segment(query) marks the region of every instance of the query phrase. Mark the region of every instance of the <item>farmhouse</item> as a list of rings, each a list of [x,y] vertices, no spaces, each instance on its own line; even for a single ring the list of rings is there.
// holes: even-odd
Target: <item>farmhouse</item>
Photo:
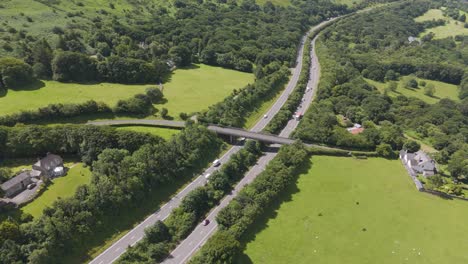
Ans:
[[[48,153],[47,156],[41,159],[32,166],[33,170],[39,171],[44,177],[51,178],[61,176],[65,175],[64,174],[63,160],[60,156]]]
[[[32,183],[31,176],[29,171],[25,171],[11,179],[1,185],[1,188],[5,194],[6,197],[12,197],[21,192],[25,190],[28,184]]]
[[[400,160],[401,158],[406,165],[410,168],[417,174],[421,174],[426,177],[434,175],[437,171],[436,168],[436,164],[434,160],[429,157],[426,153],[420,150],[418,152],[414,153],[407,152],[406,150],[402,150],[400,153]]]
[[[353,125],[353,127],[347,128],[347,131],[354,135],[362,133],[364,131],[364,127],[363,129],[362,125],[356,123],[356,124]]]

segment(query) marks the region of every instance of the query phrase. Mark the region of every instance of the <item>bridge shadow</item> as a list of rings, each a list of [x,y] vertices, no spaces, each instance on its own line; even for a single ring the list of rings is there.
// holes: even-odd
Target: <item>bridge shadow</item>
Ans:
[[[264,211],[254,222],[246,231],[240,240],[241,244],[241,250],[237,255],[235,259],[235,264],[251,264],[254,262],[252,260],[245,252],[247,244],[254,241],[256,239],[256,235],[270,226],[268,224],[270,220],[274,219],[278,216],[278,212],[281,206],[284,202],[288,202],[292,201],[292,196],[301,190],[297,187],[297,182],[300,175],[307,173],[313,164],[307,158],[304,162],[295,173],[295,178],[293,182],[285,188],[285,189]]]

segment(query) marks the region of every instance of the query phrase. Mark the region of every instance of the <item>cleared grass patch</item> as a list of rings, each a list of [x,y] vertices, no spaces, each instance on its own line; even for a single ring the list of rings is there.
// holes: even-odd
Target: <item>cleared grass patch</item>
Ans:
[[[446,200],[427,194],[418,192],[399,161],[376,158],[361,160],[351,158],[316,156],[311,159],[312,165],[308,172],[300,175],[297,185],[291,186],[277,204],[268,209],[264,219],[259,220],[246,238],[247,244],[244,253],[236,263],[348,263],[352,264],[375,263],[393,264],[398,263],[468,263],[468,256],[466,250],[468,226],[461,219],[468,218],[468,202],[453,200]]]
[[[35,217],[41,216],[43,211],[47,206],[51,206],[57,199],[69,197],[74,195],[76,190],[78,186],[82,185],[89,184],[91,180],[91,171],[87,168],[83,167],[83,163],[78,163],[72,168],[68,172],[66,176],[57,178],[52,180],[52,184],[48,186],[46,191],[45,191],[38,197],[30,203],[21,208],[24,213],[28,213]],[[67,167],[71,165],[66,164]]]
[[[464,28],[464,23],[453,19],[450,17],[444,17],[442,10],[438,9],[431,9],[421,16],[415,18],[415,21],[419,22],[442,19],[446,21],[446,25],[427,29],[422,33],[421,32],[420,37],[427,34],[427,33],[432,32],[436,35],[434,38],[439,39],[459,35],[468,35],[468,28]]]
[[[406,88],[404,87],[406,80],[410,77],[407,76],[400,78],[396,92],[389,91],[388,96],[395,97],[399,95],[403,95],[407,97],[415,97],[420,99],[430,104],[437,103],[440,99],[444,98],[448,98],[459,102],[458,93],[458,87],[455,85],[437,81],[415,78],[419,82],[423,80],[428,84],[434,84],[436,91],[433,97],[428,96],[424,94],[424,87],[419,86],[419,88],[413,89]],[[383,93],[385,89],[388,85],[388,83],[383,83],[375,81],[369,79],[365,79],[368,83],[375,86],[379,91]]]
[[[180,132],[180,130],[167,128],[154,127],[144,126],[127,126],[123,127],[118,127],[117,130],[126,130],[143,133],[148,133],[154,135],[159,136],[165,139],[169,139],[174,135]]]

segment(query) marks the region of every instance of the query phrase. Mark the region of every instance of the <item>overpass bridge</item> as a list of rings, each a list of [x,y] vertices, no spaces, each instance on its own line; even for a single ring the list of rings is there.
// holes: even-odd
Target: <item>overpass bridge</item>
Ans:
[[[295,142],[295,140],[287,138],[265,133],[248,131],[240,128],[225,127],[214,125],[207,125],[208,130],[212,131],[218,134],[236,137],[242,137],[255,140],[261,141],[266,143],[281,144],[291,144]],[[181,129],[185,127],[185,122],[181,121],[160,120],[140,119],[133,120],[116,120],[94,121],[90,121],[86,124],[90,125],[105,126],[133,126],[137,125],[146,126],[152,126],[174,128]]]

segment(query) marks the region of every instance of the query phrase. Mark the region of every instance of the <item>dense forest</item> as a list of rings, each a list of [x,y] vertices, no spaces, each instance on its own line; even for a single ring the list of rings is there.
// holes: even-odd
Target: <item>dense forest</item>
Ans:
[[[322,0],[306,1],[294,1],[294,5],[289,7],[276,6],[268,2],[260,7],[254,0],[234,1],[202,1],[179,0],[163,5],[152,5],[147,1],[135,9],[126,11],[123,17],[112,13],[113,3],[103,7],[95,13],[85,13],[79,10],[87,8],[83,2],[76,2],[75,12],[71,15],[76,23],[69,23],[64,27],[56,26],[50,27],[48,34],[52,34],[53,43],[30,31],[15,29],[5,21],[4,26],[8,29],[2,32],[4,46],[11,42],[19,45],[7,53],[17,57],[25,62],[21,67],[14,67],[21,63],[12,59],[0,62],[0,70],[3,87],[17,87],[26,81],[14,76],[30,76],[34,75],[41,78],[50,78],[65,82],[79,82],[102,81],[124,83],[147,83],[163,81],[173,66],[181,67],[188,66],[194,61],[248,72],[252,72],[255,64],[257,77],[262,77],[262,68],[274,61],[290,64],[294,63],[296,52],[296,46],[303,32],[311,25],[326,18],[345,12],[347,7],[334,5],[329,1]],[[47,10],[61,11],[61,1],[47,2]],[[141,8],[149,9],[143,14]]]
[[[435,27],[438,23],[428,22],[417,22],[413,19],[433,8],[438,8],[447,1],[429,1],[420,0],[413,2],[406,2],[395,5],[387,9],[377,10],[367,14],[353,16],[337,23],[326,30],[318,43],[318,52],[323,70],[316,103],[308,111],[294,136],[305,141],[363,149],[374,148],[381,154],[393,155],[392,150],[396,151],[401,149],[407,141],[403,135],[408,131],[416,131],[417,135],[438,150],[434,157],[441,164],[448,164],[447,168],[453,177],[468,175],[468,168],[463,160],[468,160],[467,144],[468,132],[467,66],[468,62],[467,50],[468,38],[461,36],[438,39],[423,37],[420,43],[410,43],[407,39],[411,36],[417,36],[427,28]],[[459,101],[443,98],[433,105],[416,98],[401,95],[392,97],[380,92],[363,78],[379,81],[396,81],[402,76],[411,74],[418,77],[456,84],[459,88]],[[346,126],[355,123],[363,124],[365,129],[360,135],[353,135],[345,130]],[[418,84],[413,77],[408,85]]]

